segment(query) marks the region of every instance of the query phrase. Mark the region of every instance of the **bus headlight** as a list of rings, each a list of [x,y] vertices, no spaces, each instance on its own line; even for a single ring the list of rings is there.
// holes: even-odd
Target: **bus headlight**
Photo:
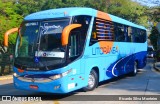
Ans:
[[[56,75],[49,77],[54,80],[61,78],[61,74],[58,74]]]
[[[50,78],[54,80],[61,78],[68,75],[72,70],[72,69],[69,70],[63,73],[52,76]]]
[[[15,77],[19,77],[20,76],[16,73],[13,73],[14,78]]]

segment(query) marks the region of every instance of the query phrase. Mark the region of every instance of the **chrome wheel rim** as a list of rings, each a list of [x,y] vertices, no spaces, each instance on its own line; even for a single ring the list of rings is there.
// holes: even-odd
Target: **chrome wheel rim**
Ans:
[[[95,83],[95,79],[93,74],[90,74],[89,76],[88,87],[91,88],[93,87]]]
[[[137,63],[135,61],[134,68],[134,72],[136,75],[137,71]]]

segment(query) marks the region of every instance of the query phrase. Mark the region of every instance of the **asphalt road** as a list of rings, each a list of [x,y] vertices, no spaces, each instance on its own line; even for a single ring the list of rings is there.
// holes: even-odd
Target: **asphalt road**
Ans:
[[[133,77],[127,75],[111,80],[100,83],[98,87],[94,91],[86,92],[80,90],[70,93],[70,95],[64,95],[57,97],[57,95],[45,93],[30,92],[28,91],[19,90],[15,89],[13,85],[12,80],[6,80],[0,81],[0,95],[31,95],[29,96],[36,95],[41,95],[50,96],[58,98],[57,100],[44,101],[38,102],[40,101],[35,102],[31,101],[32,102],[11,102],[14,103],[21,103],[28,104],[32,103],[32,104],[36,103],[40,104],[44,103],[51,104],[81,104],[83,103],[88,104],[92,103],[99,104],[142,104],[159,104],[160,102],[160,101],[96,101],[99,100],[98,97],[103,99],[106,97],[106,99],[116,99],[117,95],[120,97],[124,95],[125,95],[124,99],[133,95],[143,95],[141,96],[150,95],[158,95],[159,98],[160,96],[160,73],[155,71],[153,68],[153,59],[148,59],[148,61],[146,67],[142,69],[140,69],[137,75]],[[9,102],[0,102],[1,103],[7,104]],[[99,96],[101,95],[108,95],[108,96]],[[84,100],[84,99],[89,101],[81,101]],[[71,101],[66,101],[66,100],[70,100]],[[113,95],[114,96],[109,96],[111,95]],[[92,96],[87,96],[90,95]],[[63,100],[65,101],[60,101]]]

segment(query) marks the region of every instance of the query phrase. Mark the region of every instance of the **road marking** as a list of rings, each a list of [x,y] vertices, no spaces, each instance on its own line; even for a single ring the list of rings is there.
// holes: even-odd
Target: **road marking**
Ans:
[[[6,76],[8,77],[2,76],[4,77],[0,77],[0,82],[2,80],[6,80],[13,79],[13,76]]]
[[[52,104],[61,104],[56,100],[52,102],[54,103]]]
[[[22,103],[23,104],[28,104],[39,103],[41,101],[29,101]]]

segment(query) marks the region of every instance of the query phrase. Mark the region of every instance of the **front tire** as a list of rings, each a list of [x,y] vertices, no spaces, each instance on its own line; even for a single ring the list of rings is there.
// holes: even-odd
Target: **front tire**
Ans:
[[[91,91],[95,89],[98,85],[98,78],[97,74],[95,70],[91,70],[90,75],[89,73],[88,84],[87,86],[82,89],[85,91]]]

